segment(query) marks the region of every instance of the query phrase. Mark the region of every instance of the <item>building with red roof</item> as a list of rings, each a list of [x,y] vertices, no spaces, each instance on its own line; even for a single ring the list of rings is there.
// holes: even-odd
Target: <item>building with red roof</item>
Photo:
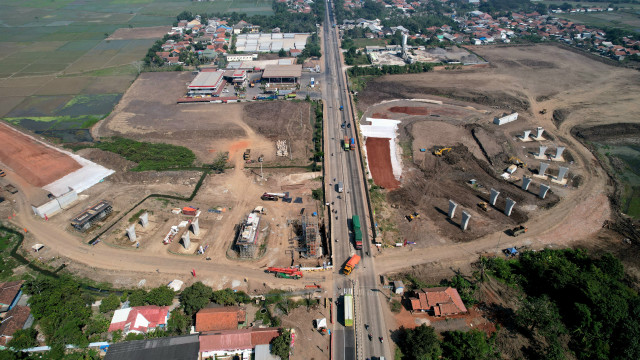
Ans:
[[[22,287],[25,281],[22,280],[18,281],[0,283],[0,312],[5,312],[9,310],[15,306],[19,300],[22,295]]]
[[[446,316],[468,312],[456,289],[451,287],[437,287],[435,288],[425,288],[415,292],[416,297],[410,298],[411,308],[414,311],[429,312],[436,316]]]
[[[169,315],[169,306],[160,306],[150,305],[116,310],[110,324],[108,331],[111,332],[118,330],[122,330],[125,335],[132,332],[137,334],[153,331],[157,328],[165,329]]]
[[[30,308],[27,306],[23,306],[17,305],[7,312],[3,320],[0,324],[0,345],[5,346],[13,338],[13,334],[18,330],[28,328],[33,322],[33,318],[30,314]]]
[[[196,315],[196,332],[205,332],[221,330],[233,330],[238,329],[239,324],[243,324],[246,320],[246,313],[245,309],[235,306],[227,306],[229,307],[206,308],[199,311]]]

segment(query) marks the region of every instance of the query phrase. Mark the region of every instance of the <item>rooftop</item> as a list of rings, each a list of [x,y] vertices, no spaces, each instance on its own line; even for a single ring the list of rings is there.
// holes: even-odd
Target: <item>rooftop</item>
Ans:
[[[218,86],[222,79],[223,73],[222,71],[214,71],[210,72],[200,72],[191,83],[188,88],[197,88],[214,87]]]
[[[0,283],[0,305],[11,305],[15,298],[18,294],[21,288],[24,283],[24,279],[19,281],[15,281],[11,282]]]
[[[206,308],[199,311],[196,315],[196,332],[205,332],[219,330],[230,330],[237,329],[239,323],[245,322],[246,313],[245,310],[237,306],[231,306],[227,307]]]
[[[159,338],[146,340],[117,343],[110,346],[104,359],[107,360],[197,360],[199,356],[199,340],[198,335],[187,335],[177,337]]]
[[[279,335],[279,330],[276,328],[248,328],[250,329],[232,330],[226,330],[213,332],[200,336],[200,352],[216,351],[249,349],[261,344],[269,344],[273,339]]]
[[[30,308],[27,306],[16,306],[8,311],[5,316],[4,319],[0,325],[0,345],[6,345],[10,338],[16,331],[22,329],[27,321],[30,315]]]
[[[281,77],[287,78],[300,77],[302,72],[302,65],[267,65],[262,76],[264,78],[283,78]]]

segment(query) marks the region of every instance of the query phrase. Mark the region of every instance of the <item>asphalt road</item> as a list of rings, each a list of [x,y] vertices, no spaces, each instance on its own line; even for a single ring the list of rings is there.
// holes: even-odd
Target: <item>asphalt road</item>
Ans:
[[[337,322],[334,328],[334,337],[333,352],[336,359],[368,358],[384,356],[390,359],[386,342],[380,343],[379,337],[388,338],[383,316],[381,299],[383,295],[378,290],[373,254],[378,251],[371,241],[369,229],[365,226],[368,209],[365,196],[366,189],[362,175],[358,151],[344,151],[342,141],[345,135],[349,138],[356,136],[342,64],[338,42],[337,29],[332,27],[334,20],[332,11],[327,2],[326,10],[327,14],[322,36],[324,44],[324,55],[323,98],[325,105],[326,136],[325,145],[327,182],[332,186],[325,199],[330,202],[332,238],[336,273],[333,291],[340,305],[345,288],[354,287],[356,307],[356,320],[353,327],[343,327],[342,311],[337,311]],[[360,251],[355,249],[351,230],[351,217],[357,214],[362,220],[363,247]],[[356,270],[348,277],[339,273],[343,265],[355,252],[362,256],[362,260]],[[338,193],[336,187],[337,182],[343,182],[344,192]],[[356,355],[356,341],[361,352]],[[368,334],[372,334],[372,340],[368,340]],[[343,123],[351,126],[340,127]],[[342,112],[340,106],[345,107]]]

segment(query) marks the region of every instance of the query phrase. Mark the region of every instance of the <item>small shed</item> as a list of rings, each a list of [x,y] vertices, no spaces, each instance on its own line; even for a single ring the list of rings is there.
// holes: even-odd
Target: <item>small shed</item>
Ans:
[[[403,282],[399,280],[400,281],[394,281],[393,284],[394,288],[394,292],[397,294],[403,294],[404,290],[404,286]]]

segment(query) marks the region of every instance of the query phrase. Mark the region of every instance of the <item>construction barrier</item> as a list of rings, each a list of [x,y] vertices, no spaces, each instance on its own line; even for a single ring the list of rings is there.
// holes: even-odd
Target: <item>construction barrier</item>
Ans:
[[[322,267],[300,267],[300,270],[303,271],[322,271],[331,270],[333,269],[333,265],[328,265],[330,266]]]

